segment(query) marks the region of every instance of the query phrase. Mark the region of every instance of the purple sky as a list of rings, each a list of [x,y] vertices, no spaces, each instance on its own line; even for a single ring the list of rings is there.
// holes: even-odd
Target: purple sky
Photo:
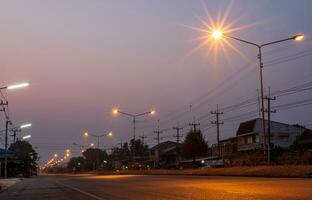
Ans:
[[[10,102],[10,112],[13,122],[17,125],[24,122],[33,122],[33,127],[23,133],[32,133],[31,143],[37,147],[43,161],[48,159],[54,152],[61,153],[73,143],[87,144],[96,141],[83,139],[82,133],[87,130],[95,134],[110,130],[114,132],[114,138],[104,138],[101,142],[102,147],[109,148],[115,146],[121,141],[127,141],[132,137],[131,120],[124,116],[112,116],[111,111],[115,106],[127,112],[138,113],[153,109],[157,109],[157,115],[152,117],[143,117],[138,123],[137,135],[148,134],[147,144],[156,144],[153,133],[159,118],[161,128],[166,129],[175,125],[178,121],[182,124],[204,115],[215,109],[217,104],[221,107],[232,105],[249,98],[256,97],[259,79],[256,58],[257,50],[247,45],[231,41],[233,45],[254,64],[244,68],[248,61],[229,47],[226,54],[220,50],[215,63],[213,54],[208,54],[208,45],[197,51],[191,52],[201,41],[196,40],[202,34],[184,26],[203,27],[196,15],[207,21],[203,2],[212,16],[217,19],[218,11],[223,14],[231,1],[201,1],[177,0],[145,1],[141,0],[129,1],[68,0],[63,2],[34,0],[22,1],[9,0],[1,2],[0,13],[0,69],[1,86],[22,81],[28,81],[32,84],[29,88],[5,93]],[[304,52],[311,53],[312,46],[311,37],[312,1],[270,0],[257,1],[235,0],[229,16],[228,23],[241,17],[236,26],[254,24],[251,27],[234,32],[233,35],[259,43],[285,38],[298,33],[304,33],[306,38],[303,42],[295,44],[291,41],[286,43],[266,48],[264,54],[264,63],[278,58],[289,57]],[[272,91],[285,89],[311,80],[312,72],[311,64],[312,56],[309,55],[264,68],[265,88],[271,87]],[[311,117],[312,105],[279,111],[272,116],[273,120],[290,123],[300,123],[304,125],[312,125]],[[214,116],[210,116],[200,121],[205,137],[210,144],[216,142],[215,129],[208,126]],[[252,118],[247,116],[239,120],[225,123],[221,129],[221,138],[234,137],[239,121]],[[311,92],[304,93],[278,98],[273,105],[311,98]],[[257,109],[257,105],[245,109],[226,113],[221,118],[226,118]],[[206,95],[210,90],[219,85],[229,76],[235,73],[234,79],[224,82],[215,94]],[[174,130],[163,132],[164,139],[173,139]],[[1,114],[1,127],[4,128],[4,118]],[[194,106],[190,112],[189,104]]]

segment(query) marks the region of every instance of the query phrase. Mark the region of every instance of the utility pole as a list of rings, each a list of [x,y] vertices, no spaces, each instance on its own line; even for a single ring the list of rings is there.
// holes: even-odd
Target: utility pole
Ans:
[[[19,130],[15,129],[13,131],[13,136],[12,134],[13,138],[13,143],[17,142],[16,141],[16,138],[18,131]]]
[[[259,89],[257,89],[257,93],[258,97],[257,100],[258,98],[258,106],[259,118],[261,118],[261,112],[260,99]]]
[[[193,123],[189,123],[189,126],[193,127],[194,132],[198,131],[197,130],[197,128],[195,127],[200,126],[200,123],[196,123],[195,119]]]
[[[158,129],[159,130],[153,132],[157,134],[157,137],[155,139],[157,140],[157,144],[161,143],[160,142],[160,138],[159,135],[163,132]]]
[[[264,112],[267,112],[268,116],[268,145],[267,152],[268,150],[267,164],[270,165],[271,163],[271,151],[270,153],[271,149],[271,113],[275,113],[277,111],[275,110],[271,110],[271,102],[272,100],[276,100],[276,97],[271,97],[270,94],[270,88],[269,90],[269,96],[265,96],[265,98],[263,99],[267,100],[267,104],[268,108],[264,110],[266,111]]]
[[[179,125],[175,127],[172,128],[177,131],[177,132],[176,136],[175,136],[177,140],[176,140],[179,145],[180,143],[180,139],[181,135],[180,134],[180,130],[184,130],[183,129],[182,127],[179,127]]]
[[[153,132],[157,134],[157,138],[154,138],[157,140],[157,144],[159,144],[160,140],[160,139],[159,135],[164,131],[160,131],[159,124],[160,120],[158,119],[157,131],[155,131]]]
[[[122,141],[119,143],[117,144],[120,144],[120,148],[121,150],[123,146],[123,142]]]
[[[216,124],[217,128],[217,142],[218,156],[220,156],[220,150],[219,145],[220,139],[219,135],[220,135],[219,131],[220,133],[219,128],[220,124],[224,124],[224,122],[219,120],[219,115],[222,115],[223,113],[224,112],[219,112],[218,105],[217,106],[217,110],[215,111],[213,111],[210,113],[216,115],[216,121],[212,121],[211,124]]]
[[[177,133],[175,137],[176,137],[177,145],[177,151],[176,149],[177,157],[176,159],[177,165],[176,167],[178,168],[180,165],[180,139],[181,135],[180,134],[180,130],[184,129],[183,128],[179,126],[179,124],[175,127],[172,128],[177,131]]]
[[[193,127],[194,132],[198,131],[197,130],[196,127],[201,125],[199,124],[201,123],[196,123],[196,118],[194,115],[193,120],[193,122],[188,124],[190,125],[189,126]],[[190,111],[192,115],[192,105],[188,106],[190,107]]]
[[[140,137],[144,146],[145,142],[144,144],[145,137],[146,138],[148,137],[144,135],[144,131],[141,137],[140,135]]]
[[[7,150],[8,152],[8,131],[9,125],[12,125],[11,121],[7,118],[6,120],[5,133],[5,163],[4,174],[4,178],[7,178],[7,173],[8,163],[7,159],[8,155]]]

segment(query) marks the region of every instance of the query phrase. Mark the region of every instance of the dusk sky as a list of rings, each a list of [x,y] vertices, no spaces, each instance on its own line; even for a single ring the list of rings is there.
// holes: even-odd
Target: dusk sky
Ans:
[[[227,45],[217,51],[209,51],[209,46],[216,42],[212,40],[200,48],[196,49],[203,41],[199,39],[204,34],[196,28],[205,29],[204,21],[209,24],[207,13],[216,21],[229,13],[225,23],[237,22],[231,28],[241,27],[230,34],[259,44],[286,38],[302,32],[306,38],[300,42],[290,41],[265,48],[263,53],[264,63],[264,84],[266,94],[270,86],[272,92],[287,89],[311,81],[312,73],[312,25],[312,0],[264,0],[260,1],[242,0],[229,1],[173,0],[144,1],[140,0],[127,1],[105,0],[69,0],[65,1],[39,0],[18,1],[14,0],[2,1],[0,8],[0,86],[26,81],[31,84],[29,88],[12,91],[4,91],[9,103],[11,119],[16,126],[27,121],[33,124],[32,128],[23,131],[23,135],[32,133],[31,144],[37,148],[43,163],[55,153],[62,154],[66,148],[74,148],[71,143],[88,144],[96,140],[83,138],[83,132],[87,131],[98,134],[113,130],[114,138],[102,138],[101,143],[102,148],[111,148],[132,138],[132,120],[123,115],[112,116],[112,108],[118,108],[129,113],[138,113],[156,109],[157,115],[141,117],[138,123],[137,136],[145,134],[147,144],[152,145],[156,144],[154,131],[157,127],[157,119],[160,119],[160,127],[167,130],[162,134],[163,140],[175,140],[173,127],[179,122],[181,125],[193,121],[194,117],[200,122],[203,134],[210,145],[216,142],[216,129],[209,123],[215,119],[209,112],[216,109],[217,104],[222,108],[236,104],[250,98],[257,98],[257,88],[259,88],[259,72],[256,47],[228,40],[236,50]],[[312,123],[311,114],[312,104],[279,111],[271,116],[273,120],[293,124],[297,123],[311,127]],[[235,136],[239,122],[257,117],[258,112],[233,120],[226,119],[259,109],[258,105],[254,104],[243,109],[226,112],[220,118],[225,120],[220,132],[221,139]],[[279,97],[271,104],[275,106],[312,98],[312,92],[308,91]],[[4,129],[5,119],[1,112],[1,129]],[[183,130],[184,135],[190,128],[186,126]],[[0,143],[2,147],[4,135],[2,133]],[[217,87],[214,93],[210,92]]]

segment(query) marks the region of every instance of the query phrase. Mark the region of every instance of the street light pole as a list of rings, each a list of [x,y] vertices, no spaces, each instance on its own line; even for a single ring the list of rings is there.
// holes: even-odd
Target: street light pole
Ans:
[[[12,123],[9,118],[8,114],[5,113],[6,120],[5,133],[5,165],[4,174],[4,178],[7,178],[7,162],[8,140],[8,126],[11,125],[12,125]],[[3,95],[1,91],[2,90],[12,90],[21,88],[30,86],[29,85],[29,83],[20,83],[22,84],[18,84],[2,87],[0,87],[0,93],[6,101],[4,104],[1,100],[0,106],[1,104],[3,107],[3,111],[6,112],[5,109],[4,105],[8,106],[8,102]]]
[[[102,135],[98,135],[92,134],[88,132],[86,132],[85,131],[84,136],[88,137],[89,135],[97,138],[97,148],[100,148],[100,137],[109,136],[109,137],[113,136],[113,133],[111,132],[106,133]]]
[[[132,151],[133,156],[133,160],[135,160],[135,146],[136,130],[136,118],[142,116],[150,114],[153,115],[155,114],[155,111],[153,110],[146,112],[138,114],[132,114],[125,112],[122,111],[117,109],[114,109],[113,112],[113,114],[122,114],[132,118],[133,124],[133,153]]]
[[[233,39],[237,41],[245,43],[251,45],[256,46],[258,49],[259,68],[260,76],[260,83],[261,103],[262,123],[263,138],[264,154],[266,153],[266,143],[267,137],[266,139],[265,119],[264,100],[263,71],[262,52],[262,47],[268,46],[270,45],[279,43],[291,40],[300,41],[304,38],[304,35],[300,34],[299,35],[295,35],[292,37],[287,38],[263,44],[258,44],[245,40],[235,37],[225,34],[218,30],[217,30],[213,32],[212,36],[216,39],[218,39],[222,37],[223,36],[227,38]]]
[[[6,119],[5,134],[5,163],[4,174],[4,178],[7,178],[7,163],[8,165],[7,161],[8,153],[7,155],[8,147],[8,129],[9,125],[12,125],[12,122],[8,119]]]

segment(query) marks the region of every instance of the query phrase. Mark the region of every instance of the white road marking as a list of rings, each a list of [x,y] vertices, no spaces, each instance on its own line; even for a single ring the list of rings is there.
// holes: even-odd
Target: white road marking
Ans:
[[[106,200],[102,198],[93,194],[87,192],[79,189],[75,187],[62,183],[58,182],[58,184],[59,184],[70,189],[81,193],[85,195],[93,198],[99,200]]]

